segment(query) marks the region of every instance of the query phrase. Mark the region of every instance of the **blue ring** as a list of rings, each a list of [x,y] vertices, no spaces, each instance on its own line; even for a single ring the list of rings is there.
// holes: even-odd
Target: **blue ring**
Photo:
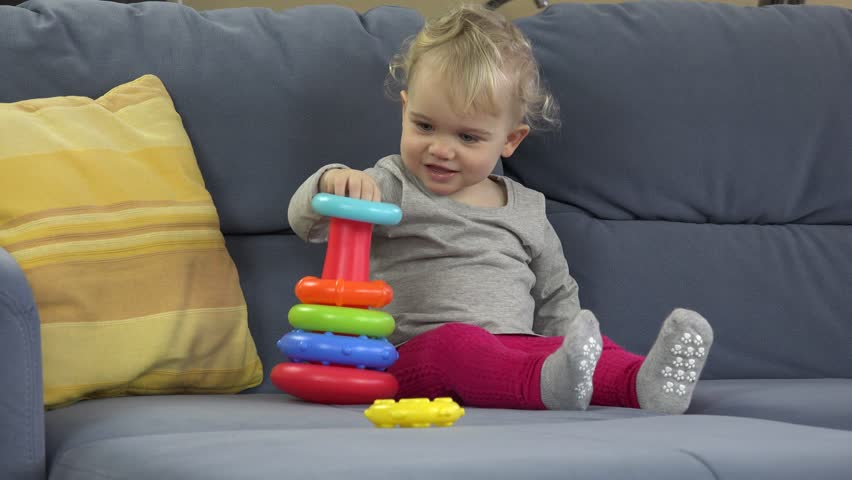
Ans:
[[[319,193],[313,197],[311,204],[314,211],[320,215],[383,225],[395,225],[401,221],[402,215],[401,209],[396,205],[390,203],[376,202],[323,193]]]
[[[322,333],[307,332],[298,329],[290,332],[283,336],[277,343],[278,349],[292,361],[297,362],[315,361],[327,365],[331,363],[354,366],[360,369],[366,368],[379,370],[383,370],[392,365],[399,357],[398,353],[394,347],[386,338],[372,339],[365,336],[356,337],[340,335],[335,335],[330,332]]]

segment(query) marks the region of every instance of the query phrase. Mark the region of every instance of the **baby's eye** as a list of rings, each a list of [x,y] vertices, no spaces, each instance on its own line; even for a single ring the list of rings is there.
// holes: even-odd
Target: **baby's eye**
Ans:
[[[469,134],[465,134],[463,133],[459,135],[459,137],[463,143],[474,143],[480,140],[479,139],[479,138]]]
[[[431,132],[433,128],[432,125],[424,122],[415,122],[415,124],[419,130],[426,132]]]

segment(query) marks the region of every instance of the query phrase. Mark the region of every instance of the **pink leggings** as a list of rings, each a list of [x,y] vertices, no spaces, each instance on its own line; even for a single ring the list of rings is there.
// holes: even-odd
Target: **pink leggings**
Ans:
[[[546,409],[540,398],[540,375],[544,360],[562,345],[563,337],[538,337],[523,335],[494,335],[479,327],[460,323],[450,323],[420,335],[399,347],[399,360],[387,370],[401,383],[398,398],[427,397],[452,397],[462,405],[493,408],[530,409]],[[639,408],[636,392],[636,376],[645,357],[628,352],[604,336],[602,353],[593,377],[594,388],[591,403],[595,405]]]

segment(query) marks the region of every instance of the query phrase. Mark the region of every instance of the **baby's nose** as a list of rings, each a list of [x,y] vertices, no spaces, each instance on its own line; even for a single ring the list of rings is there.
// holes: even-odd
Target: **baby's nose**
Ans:
[[[453,152],[451,147],[445,142],[439,141],[435,141],[430,145],[429,149],[429,153],[434,156],[438,158],[450,160],[453,156]]]

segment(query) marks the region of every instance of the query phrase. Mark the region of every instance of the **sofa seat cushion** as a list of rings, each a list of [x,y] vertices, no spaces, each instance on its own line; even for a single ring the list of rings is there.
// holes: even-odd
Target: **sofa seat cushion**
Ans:
[[[724,380],[702,380],[696,387],[689,414],[725,415],[775,420],[806,425],[852,430],[852,379],[834,378],[824,379],[746,379]]]
[[[46,413],[47,453],[49,464],[83,445],[127,437],[182,434],[215,431],[236,431],[244,429],[299,430],[342,428],[375,428],[363,414],[365,406],[331,406],[307,403],[285,394],[245,394],[241,395],[191,395],[128,397],[91,400]],[[585,422],[628,418],[658,416],[659,414],[632,409],[594,407],[586,412],[568,411],[531,411],[466,408],[466,414],[459,423],[467,426],[514,425]]]
[[[452,476],[467,478],[527,478],[534,470],[536,478],[630,478],[640,470],[645,478],[711,479],[724,478],[845,478],[852,469],[852,459],[847,458],[852,432],[725,416],[663,416],[630,409],[599,408],[584,412],[536,412],[467,408],[465,417],[453,427],[424,429],[376,429],[363,417],[363,406],[337,407],[303,403],[287,395],[256,395],[119,398],[85,402],[47,414],[51,480],[162,478],[200,479],[329,478],[431,479]]]

